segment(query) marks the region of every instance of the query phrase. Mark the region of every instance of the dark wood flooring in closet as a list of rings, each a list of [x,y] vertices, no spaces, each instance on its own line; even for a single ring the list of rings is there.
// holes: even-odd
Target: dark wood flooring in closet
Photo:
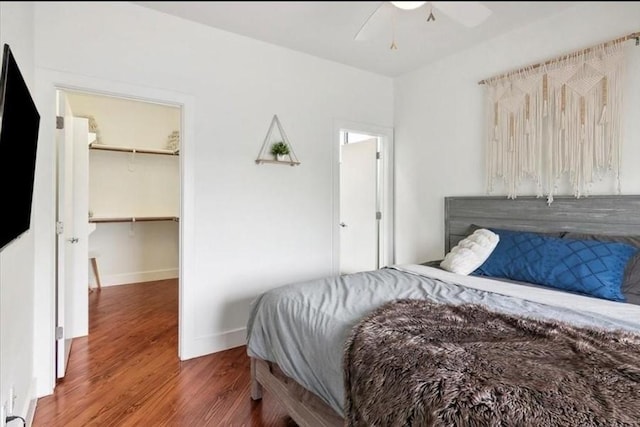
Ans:
[[[266,392],[262,401],[253,402],[249,397],[250,379],[250,366],[245,346],[182,362],[177,357],[178,295],[177,279],[109,287],[89,293],[90,315],[90,336],[74,340],[66,377],[57,385],[54,395],[39,399],[33,426],[119,426],[257,426],[290,427],[296,425]]]

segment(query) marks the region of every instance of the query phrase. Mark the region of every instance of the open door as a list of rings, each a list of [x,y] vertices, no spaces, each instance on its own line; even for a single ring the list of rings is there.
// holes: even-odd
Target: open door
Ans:
[[[71,348],[72,338],[88,334],[88,154],[88,120],[83,118],[75,118],[63,92],[58,91],[57,150],[57,244],[56,265],[57,269],[56,298],[56,375],[58,379],[64,376]]]
[[[56,229],[57,237],[56,266],[56,353],[56,378],[64,378],[71,346],[71,338],[65,338],[66,315],[65,311],[67,279],[67,256],[72,255],[73,249],[70,233],[65,228],[65,224],[72,224],[71,209],[72,194],[70,194],[72,185],[71,174],[67,172],[67,165],[71,163],[71,157],[73,141],[73,118],[70,107],[63,93],[57,91],[57,118],[56,122],[57,132],[56,136],[57,150],[57,212]]]
[[[67,271],[71,271],[72,275],[67,282],[67,296],[71,309],[71,316],[67,315],[67,337],[73,338],[88,335],[89,308],[88,303],[88,272],[89,260],[88,253],[89,231],[89,120],[85,118],[73,117],[73,134],[72,167],[67,167],[67,172],[72,171],[71,179],[72,183],[71,189],[72,199],[71,204],[72,228],[74,243],[69,242],[73,247],[71,256],[67,256]]]
[[[353,143],[346,143],[341,146],[340,187],[340,274],[374,270],[379,267],[379,215],[377,210],[378,200],[378,140],[376,137]]]

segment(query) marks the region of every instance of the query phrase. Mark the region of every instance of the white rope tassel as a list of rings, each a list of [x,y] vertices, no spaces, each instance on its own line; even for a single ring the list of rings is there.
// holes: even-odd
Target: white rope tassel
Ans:
[[[605,124],[606,114],[607,106],[608,105],[604,104],[601,111],[600,118],[598,122],[601,125]]]
[[[623,47],[623,43],[621,42],[615,46],[613,54],[619,57],[619,66],[614,69],[613,73],[614,83],[608,88],[609,98],[608,104],[615,105],[615,110],[610,116],[616,118],[615,123],[615,133],[612,132],[615,143],[616,168],[615,170],[618,194],[622,193],[620,176],[621,166],[621,153],[623,141],[622,135],[623,119],[623,114],[622,110],[623,104],[623,83],[625,80],[625,60]],[[612,97],[616,101],[612,103]],[[614,95],[611,96],[612,90]]]
[[[495,123],[495,105],[492,101],[493,96],[488,96],[486,99],[487,122],[492,125],[487,127],[487,141],[488,143],[486,147],[485,160],[487,174],[486,175],[486,190],[488,194],[491,194],[493,190],[493,178],[495,175],[495,170],[496,152],[495,148],[497,143],[496,139],[497,137],[497,126]]]

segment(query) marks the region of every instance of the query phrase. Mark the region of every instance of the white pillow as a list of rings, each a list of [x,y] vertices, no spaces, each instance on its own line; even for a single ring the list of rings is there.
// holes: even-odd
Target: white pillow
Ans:
[[[491,231],[486,229],[478,229],[473,234],[462,240],[448,253],[440,264],[442,268],[448,271],[464,275],[468,275],[474,271],[483,264],[493,251],[499,242],[499,236]]]

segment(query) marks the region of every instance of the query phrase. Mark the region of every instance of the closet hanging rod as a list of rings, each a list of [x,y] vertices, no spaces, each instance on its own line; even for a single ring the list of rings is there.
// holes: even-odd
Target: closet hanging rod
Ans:
[[[127,152],[132,153],[151,154],[172,155],[176,156],[179,155],[179,150],[173,151],[169,150],[155,149],[141,149],[108,145],[91,143],[89,146],[90,149],[110,151]]]
[[[575,51],[571,53],[560,55],[555,58],[549,60],[524,67],[502,74],[498,75],[479,81],[478,84],[486,84],[492,81],[501,79],[521,72],[534,70],[557,61],[562,57],[588,53],[595,49],[605,47],[613,44],[635,39],[636,43],[636,47],[640,45],[640,32],[635,32],[624,36],[580,50]]]
[[[180,218],[169,216],[151,216],[147,217],[102,217],[104,218],[95,217],[89,218],[89,223],[107,223],[130,222],[138,222],[161,221],[174,221],[178,222]]]

